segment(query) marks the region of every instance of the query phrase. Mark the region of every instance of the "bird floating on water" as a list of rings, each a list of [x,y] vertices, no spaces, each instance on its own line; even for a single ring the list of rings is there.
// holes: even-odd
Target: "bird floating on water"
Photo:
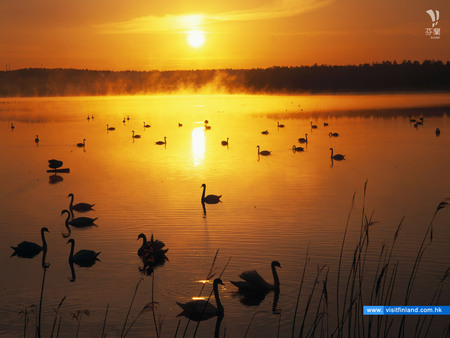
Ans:
[[[150,241],[147,241],[146,235],[143,232],[138,235],[137,241],[141,238],[143,239],[143,242],[137,253],[139,257],[143,260],[143,262],[152,267],[156,265],[162,265],[168,259],[165,255],[169,249],[164,249],[165,243],[159,240],[154,240],[152,235]]]
[[[345,155],[339,154],[334,154],[333,156],[333,148],[329,148],[330,151],[331,149],[331,159],[336,160],[338,161],[343,160],[345,159]]]
[[[340,135],[338,133],[334,132],[329,132],[329,136],[332,137],[337,137]]]
[[[75,194],[71,193],[67,196],[72,198],[71,199],[69,208],[70,210],[74,210],[80,212],[85,212],[93,210],[95,210],[91,208],[96,204],[81,203],[73,204],[74,199],[74,195]],[[72,216],[73,218],[73,215]]]
[[[137,134],[135,135],[134,129],[132,132],[132,138],[137,139],[137,138],[141,138],[141,135]]]
[[[144,124],[144,128],[150,128],[151,126],[150,125],[145,123],[145,121],[142,123]]]
[[[107,131],[114,131],[115,129],[115,127],[109,127],[108,123],[107,126]]]
[[[216,306],[207,301],[203,300],[194,300],[186,303],[182,303],[178,302],[176,303],[184,310],[177,317],[182,315],[187,317],[192,320],[199,321],[206,320],[215,316],[220,317],[224,315],[224,309],[219,297],[218,286],[219,284],[224,285],[220,278],[216,278],[213,283],[213,287],[214,295],[216,302]]]
[[[274,284],[271,284],[264,280],[264,278],[255,270],[251,270],[242,272],[239,276],[244,281],[229,281],[239,289],[239,292],[257,292],[266,293],[272,290],[279,289],[280,285],[279,278],[275,267],[282,267],[278,261],[271,261],[271,268],[274,281]]]
[[[300,143],[307,143],[308,141],[307,136],[307,132],[305,135],[305,138],[299,138],[298,141]]]
[[[74,263],[80,266],[85,267],[89,267],[95,264],[96,261],[100,261],[101,260],[97,257],[100,253],[101,252],[96,252],[92,250],[84,250],[86,249],[80,250],[74,254],[75,240],[73,239],[69,239],[66,244],[72,243],[71,244],[71,248],[69,258],[69,263]]]
[[[266,150],[264,150],[260,151],[260,147],[261,146],[257,145],[258,153],[258,155],[267,156],[268,156],[272,153],[270,151]]]
[[[83,139],[82,143],[77,143],[77,147],[85,147],[85,143],[86,139]]]
[[[228,146],[229,137],[228,139],[227,137],[226,141],[222,140],[224,141],[221,141],[221,145],[224,146]]]
[[[184,125],[182,123],[178,123],[178,127],[182,127]]]
[[[218,196],[219,195],[214,195],[212,194],[205,196],[206,188],[206,184],[202,184],[202,186],[201,186],[203,189],[201,200],[202,203],[211,204],[216,204],[220,202],[221,202],[220,199],[222,195]]]
[[[269,134],[268,130],[265,130],[261,132],[261,134],[266,135],[268,135]]]
[[[278,128],[283,128],[286,126],[284,124],[280,124],[278,121],[277,124]]]
[[[293,144],[292,149],[294,152],[300,152],[304,151],[304,148],[302,147],[297,147],[294,145]]]
[[[42,246],[33,242],[25,241],[20,242],[16,247],[11,247],[14,251],[11,257],[16,255],[23,258],[32,258],[44,250],[45,252],[47,249],[47,244],[45,239],[44,232],[49,232],[48,228],[46,227],[42,227],[41,230]]]
[[[164,141],[160,141],[154,142],[158,145],[166,145],[166,137],[164,137]]]

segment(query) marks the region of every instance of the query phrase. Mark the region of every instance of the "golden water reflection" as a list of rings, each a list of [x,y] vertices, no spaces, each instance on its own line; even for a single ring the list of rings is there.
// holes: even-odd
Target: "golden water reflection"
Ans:
[[[204,127],[197,127],[192,130],[192,155],[194,167],[200,165],[203,160],[205,156],[205,148],[206,150],[205,141],[205,132]]]

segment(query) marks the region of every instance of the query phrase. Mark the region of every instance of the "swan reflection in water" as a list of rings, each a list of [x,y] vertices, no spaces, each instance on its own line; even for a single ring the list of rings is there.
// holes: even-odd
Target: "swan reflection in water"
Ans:
[[[49,184],[55,184],[59,182],[63,181],[63,177],[58,175],[56,173],[54,174],[49,176]]]

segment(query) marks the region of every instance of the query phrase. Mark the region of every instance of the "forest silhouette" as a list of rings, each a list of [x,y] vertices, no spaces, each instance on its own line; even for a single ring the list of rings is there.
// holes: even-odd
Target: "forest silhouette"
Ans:
[[[450,62],[427,60],[421,63],[417,61],[404,61],[400,63],[387,61],[369,64],[336,66],[323,65],[245,69],[187,70],[161,71],[108,71],[81,69],[56,69],[32,68],[4,71],[0,71],[0,97],[70,96],[135,95],[182,92],[199,93],[233,93],[266,94],[375,92],[410,91],[448,91],[450,87]]]

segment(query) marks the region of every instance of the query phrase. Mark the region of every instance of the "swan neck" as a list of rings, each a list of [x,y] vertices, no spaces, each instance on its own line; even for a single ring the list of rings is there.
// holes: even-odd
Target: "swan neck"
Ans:
[[[69,258],[69,263],[73,262],[74,245],[74,241],[71,241],[71,248]]]
[[[46,239],[45,240],[44,230],[41,230],[41,236],[43,245],[43,249],[46,250],[47,246]]]
[[[217,307],[217,312],[219,315],[223,314],[224,310],[224,309],[219,297],[218,287],[218,283],[214,283],[213,289],[214,291],[214,296],[216,301]]]
[[[72,193],[70,196],[71,199],[70,204],[70,208],[72,211],[73,206],[74,196]]]
[[[272,272],[274,280],[274,285],[276,289],[279,289],[280,285],[278,274],[276,270],[276,268],[273,264],[272,267]]]
[[[202,197],[202,201],[204,201],[206,188],[206,185],[204,185],[203,188]]]

